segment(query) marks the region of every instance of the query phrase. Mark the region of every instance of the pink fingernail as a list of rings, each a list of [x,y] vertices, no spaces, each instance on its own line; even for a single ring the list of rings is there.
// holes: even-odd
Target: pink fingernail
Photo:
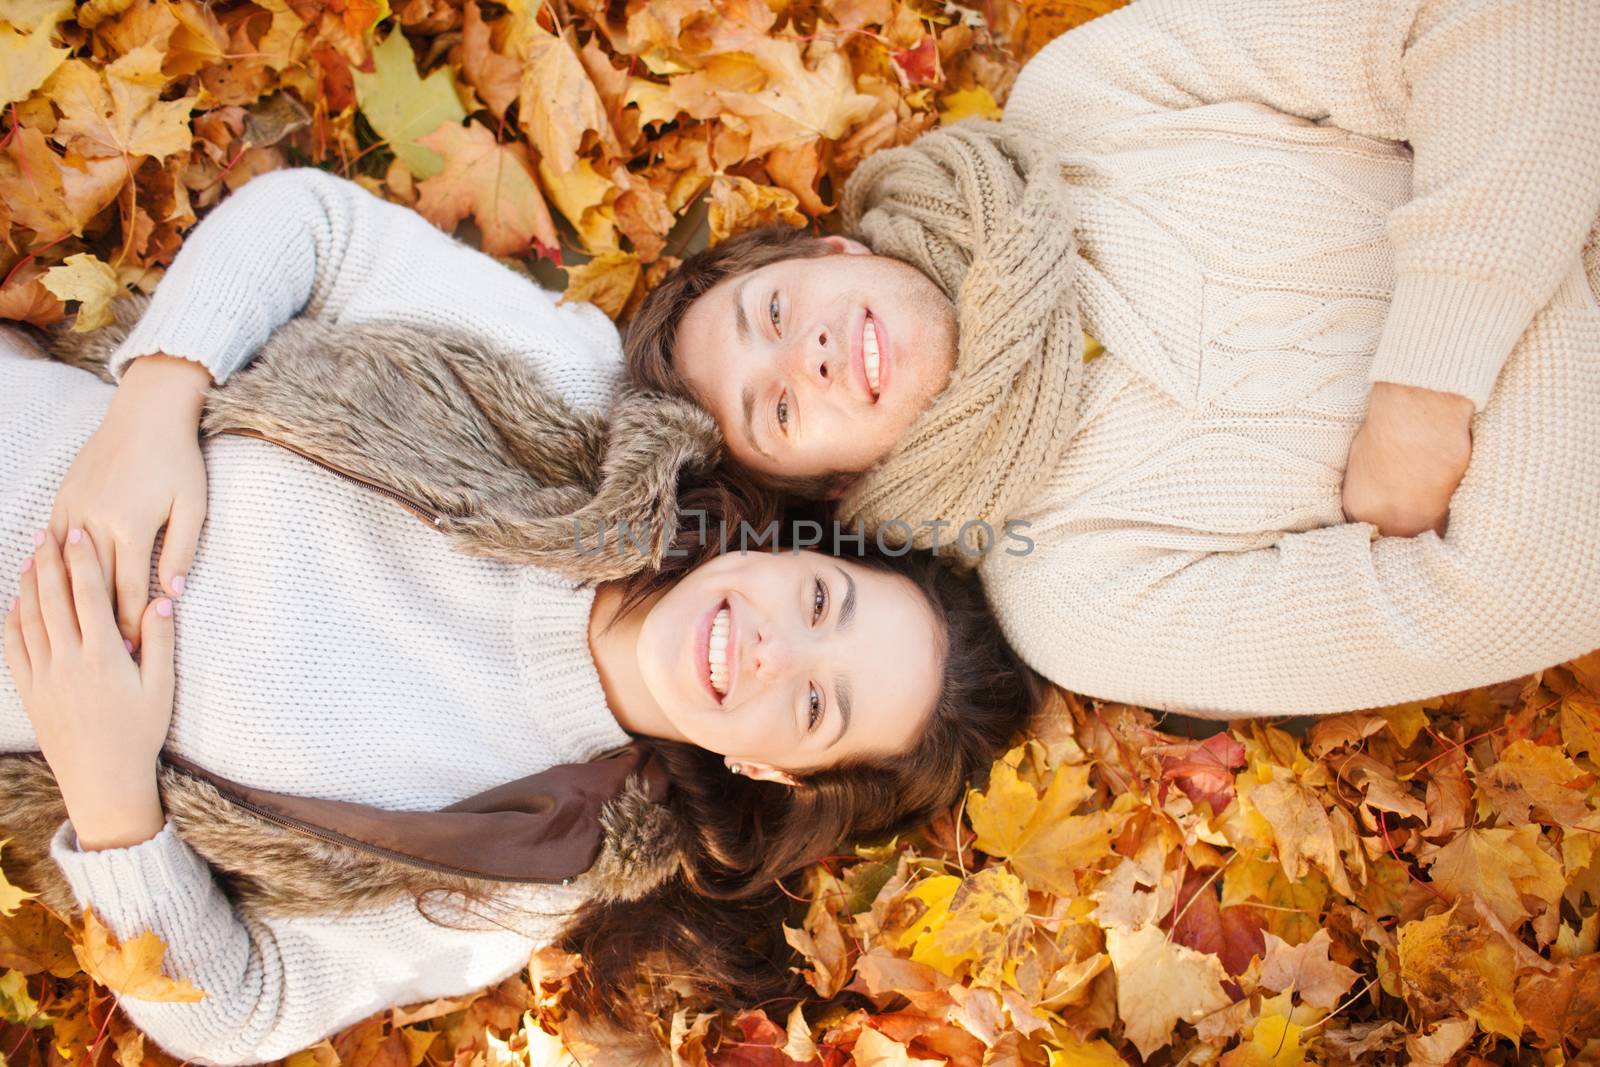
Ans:
[[[133,650],[133,643],[128,639],[123,639],[122,642],[126,651],[131,654]]]
[[[169,599],[163,598],[156,603],[156,611],[159,616],[166,617],[172,616],[173,612],[173,605]]]
[[[40,546],[44,543],[45,537],[45,533],[42,531],[35,531],[33,538],[33,542],[36,547]]]
[[[82,539],[83,534],[81,529],[75,527],[70,530],[67,538],[68,544],[78,544]]]
[[[10,602],[8,612],[15,612],[17,609],[20,602],[20,597],[13,597]]]
[[[25,573],[29,571],[33,565],[33,559],[30,557],[24,559],[21,565],[20,570],[21,573]]]
[[[183,574],[174,576],[171,583],[174,594],[181,596],[184,592],[186,588],[186,579]]]

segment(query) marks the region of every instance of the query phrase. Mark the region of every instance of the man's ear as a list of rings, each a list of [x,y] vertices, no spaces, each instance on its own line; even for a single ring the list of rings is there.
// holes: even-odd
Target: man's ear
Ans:
[[[823,241],[833,247],[835,251],[847,254],[871,254],[871,250],[860,242],[845,236],[835,235],[830,235],[822,238]]]
[[[790,786],[798,786],[797,782],[786,772],[762,763],[740,762],[741,773],[753,780],[778,782]]]

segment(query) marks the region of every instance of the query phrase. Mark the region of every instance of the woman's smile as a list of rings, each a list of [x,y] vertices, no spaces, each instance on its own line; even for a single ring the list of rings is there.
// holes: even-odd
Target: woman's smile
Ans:
[[[703,616],[694,634],[692,660],[704,686],[715,704],[724,705],[732,690],[737,671],[737,647],[732,602],[723,596]]]

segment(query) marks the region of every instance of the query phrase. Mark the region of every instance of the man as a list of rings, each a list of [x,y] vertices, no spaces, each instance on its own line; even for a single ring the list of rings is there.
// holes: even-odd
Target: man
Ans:
[[[862,241],[767,232],[734,239],[691,259],[646,300],[624,342],[634,380],[696,398],[722,425],[733,461],[786,490],[839,498],[844,517],[978,565],[1011,643],[1053,682],[1087,694],[1205,715],[1317,713],[1399,702],[1513,677],[1600,646],[1600,6],[1584,0],[1416,0],[1370,7],[1249,0],[1140,0],[1055,40],[1023,69],[1001,125],[962,124],[868,159],[847,184],[841,216]],[[1106,352],[1085,363],[1084,331]]]

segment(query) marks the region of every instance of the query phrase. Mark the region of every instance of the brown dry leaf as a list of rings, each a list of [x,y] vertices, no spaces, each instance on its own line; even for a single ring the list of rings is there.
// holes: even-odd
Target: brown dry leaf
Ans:
[[[1302,878],[1313,865],[1320,869],[1328,878],[1335,891],[1346,897],[1354,896],[1333,837],[1333,826],[1326,808],[1316,795],[1299,781],[1280,771],[1268,782],[1254,786],[1248,793],[1248,802],[1270,826],[1284,870],[1292,878]]]
[[[595,305],[614,319],[621,317],[638,290],[642,276],[642,269],[638,256],[633,252],[613,251],[601,253],[583,264],[567,268],[568,286],[561,301],[586,301]]]
[[[557,36],[528,21],[522,31],[523,70],[519,98],[519,121],[543,160],[556,173],[565,174],[577,166],[585,132],[595,131],[609,156],[621,155],[600,97],[579,58],[569,36]]]
[[[1600,1035],[1600,955],[1592,954],[1563,962],[1548,974],[1529,973],[1516,986],[1514,997],[1516,1007],[1537,1036],[1540,1048],[1559,1048],[1567,1037],[1576,1039],[1583,1035]]]
[[[1130,931],[1115,927],[1106,932],[1107,951],[1117,976],[1117,1007],[1127,1037],[1145,1058],[1172,1042],[1178,1021],[1194,1023],[1207,1014],[1226,1007],[1232,1002],[1221,986],[1228,974],[1215,956],[1200,953],[1169,940],[1160,928],[1149,925]]]
[[[911,1056],[905,1044],[894,1040],[872,1027],[863,1027],[858,1036],[852,1051],[853,1063],[858,1067],[945,1067],[946,1061],[915,1057]]]
[[[161,973],[161,962],[167,947],[154,933],[147,931],[120,945],[91,909],[84,909],[84,942],[73,947],[82,968],[100,984],[121,996],[142,1000],[172,1003],[198,1002],[208,995],[185,981],[173,979]]]
[[[159,99],[167,78],[161,73],[162,53],[146,44],[101,69],[82,59],[67,60],[50,78],[43,89],[62,111],[62,117],[52,136],[59,142],[71,141],[85,156],[148,156],[158,159],[189,149],[192,139],[188,118],[199,98],[197,93],[166,101]]]
[[[417,211],[448,232],[470,213],[483,235],[482,249],[492,255],[515,256],[536,248],[540,254],[550,255],[558,243],[555,228],[534,176],[524,143],[498,144],[489,130],[474,121],[465,127],[444,124],[417,142],[438,153],[445,163],[441,173],[418,182]]]
[[[1479,785],[1485,796],[1503,818],[1513,823],[1522,823],[1537,815],[1540,821],[1555,825],[1567,825],[1582,819],[1589,811],[1584,788],[1573,783],[1593,783],[1593,776],[1588,776],[1556,747],[1521,739],[1507,747]]]
[[[1294,991],[1303,1003],[1331,1010],[1350,988],[1358,976],[1356,971],[1330,960],[1331,937],[1326,929],[1319,931],[1311,940],[1294,947],[1270,933],[1265,934],[1266,953],[1260,976],[1260,985],[1278,992]]]
[[[518,100],[521,91],[522,65],[518,60],[495,50],[491,42],[491,28],[482,18],[477,0],[468,0],[464,8],[462,28],[462,72],[497,119],[502,118],[507,107]]]

